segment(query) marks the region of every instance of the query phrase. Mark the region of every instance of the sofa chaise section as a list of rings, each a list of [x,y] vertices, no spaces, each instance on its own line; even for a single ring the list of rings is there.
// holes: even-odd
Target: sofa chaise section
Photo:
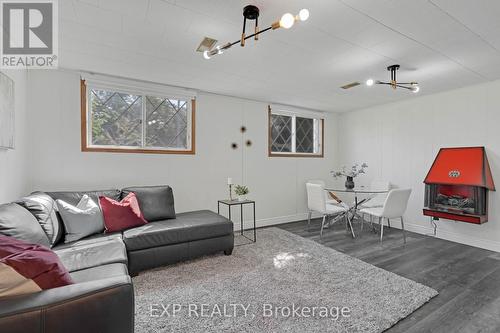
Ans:
[[[177,214],[175,219],[151,222],[143,226],[127,230],[123,234],[123,240],[127,248],[130,274],[136,274],[142,270],[190,259],[203,255],[224,251],[227,255],[231,254],[234,246],[233,223],[226,218],[209,210],[196,211]]]

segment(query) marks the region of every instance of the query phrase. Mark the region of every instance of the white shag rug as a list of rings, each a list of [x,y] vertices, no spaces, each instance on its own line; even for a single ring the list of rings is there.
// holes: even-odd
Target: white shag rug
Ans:
[[[258,230],[257,243],[235,248],[231,257],[220,254],[144,272],[133,278],[136,298],[136,333],[153,332],[381,332],[403,319],[438,294],[435,290],[324,246],[320,244],[277,228]]]

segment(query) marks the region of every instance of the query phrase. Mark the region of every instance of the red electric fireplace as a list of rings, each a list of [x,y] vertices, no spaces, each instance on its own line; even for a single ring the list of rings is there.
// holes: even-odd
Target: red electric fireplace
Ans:
[[[461,147],[459,148],[441,148],[433,163],[424,181],[425,185],[425,207],[422,214],[438,219],[446,219],[477,224],[488,222],[488,192],[495,189],[494,183],[484,147]]]

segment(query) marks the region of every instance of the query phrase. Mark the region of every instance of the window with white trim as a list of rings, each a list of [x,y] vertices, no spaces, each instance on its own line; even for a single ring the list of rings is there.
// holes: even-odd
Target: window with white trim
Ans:
[[[88,151],[98,151],[152,153],[194,153],[194,99],[155,91],[154,92],[109,84],[101,84],[92,82],[86,83],[82,81],[82,110],[85,114],[84,124],[85,132],[81,134],[85,139],[81,149]]]
[[[323,142],[324,120],[318,116],[310,114],[291,111],[285,111],[279,110],[275,111],[269,108],[269,156],[286,156],[309,157],[323,157]]]

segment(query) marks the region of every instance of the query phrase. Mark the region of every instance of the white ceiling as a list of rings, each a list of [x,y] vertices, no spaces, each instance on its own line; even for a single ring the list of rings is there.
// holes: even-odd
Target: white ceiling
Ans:
[[[500,0],[247,0],[61,0],[60,5],[60,67],[92,71],[193,88],[216,93],[328,111],[347,111],[403,99],[414,98],[415,94],[405,91],[395,91],[383,86],[368,88],[363,85],[346,91],[339,89],[341,85],[355,81],[363,82],[370,77],[386,81],[388,77],[387,66],[396,63],[402,66],[398,78],[404,81],[420,81],[422,94],[428,94],[493,80],[500,78]],[[224,43],[240,38],[242,23],[242,8],[249,3],[255,4],[261,9],[260,28],[268,26],[286,12],[296,13],[303,7],[310,9],[310,20],[296,24],[291,30],[281,29],[263,34],[258,42],[249,39],[245,48],[235,46],[223,55],[206,60],[195,50],[203,37],[212,37]]]

